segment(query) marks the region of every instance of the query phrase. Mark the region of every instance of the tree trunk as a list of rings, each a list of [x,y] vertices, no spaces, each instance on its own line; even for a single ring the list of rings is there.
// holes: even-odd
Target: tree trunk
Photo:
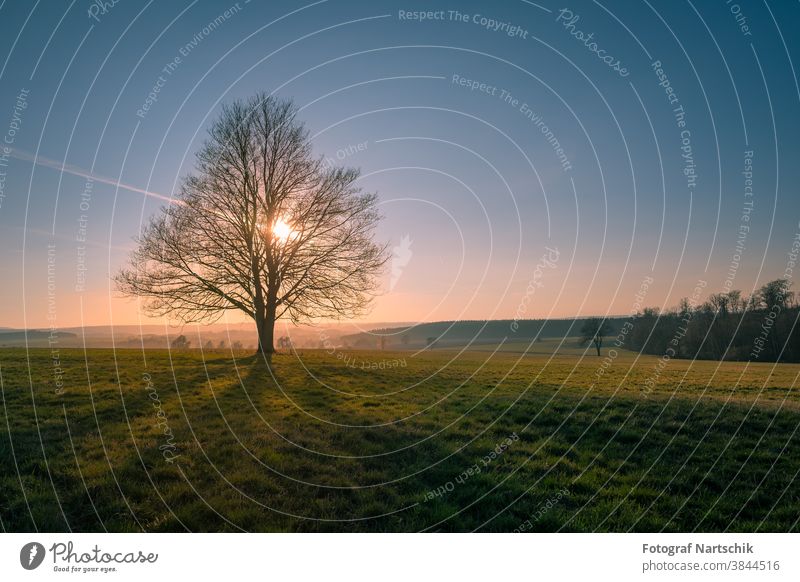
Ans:
[[[601,348],[602,340],[598,341],[594,341],[598,358],[601,354]]]
[[[259,352],[263,354],[271,355],[275,352],[274,345],[274,327],[275,321],[273,317],[266,316],[261,324],[259,325],[258,330]]]
[[[259,342],[259,352],[270,357],[275,353],[274,342],[274,329],[276,321],[276,315],[277,309],[275,293],[268,291],[264,313],[258,326]]]
[[[275,351],[274,346],[274,333],[275,315],[276,311],[274,301],[270,302],[271,296],[268,291],[266,299],[260,284],[256,286],[256,291],[254,299],[255,319],[258,336],[258,353],[263,354],[270,358]],[[258,281],[260,277],[260,271],[254,262],[253,268],[255,280]]]

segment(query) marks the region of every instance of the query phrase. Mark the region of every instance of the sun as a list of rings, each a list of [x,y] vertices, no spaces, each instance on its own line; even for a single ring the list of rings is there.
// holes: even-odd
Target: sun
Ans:
[[[273,236],[281,242],[285,242],[296,235],[296,231],[284,219],[280,218],[274,222],[272,229]]]

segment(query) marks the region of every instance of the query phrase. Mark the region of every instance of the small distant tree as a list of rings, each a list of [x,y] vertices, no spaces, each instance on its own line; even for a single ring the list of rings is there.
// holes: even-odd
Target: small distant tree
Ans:
[[[191,341],[187,339],[185,335],[182,334],[177,337],[171,342],[171,348],[178,350],[188,349],[191,343]]]
[[[589,318],[584,323],[581,329],[581,340],[582,344],[592,343],[595,346],[598,356],[600,356],[603,339],[610,333],[610,329],[606,321],[600,318]]]
[[[232,342],[231,347],[233,351],[242,350],[243,346],[242,342],[237,340],[237,341]]]
[[[431,348],[435,346],[436,342],[436,338],[434,337],[427,337],[426,340],[426,345]]]
[[[210,351],[214,349],[213,344],[213,342],[209,340],[210,341],[205,342],[204,347],[204,351]]]
[[[226,343],[225,340],[220,340],[217,347],[221,350],[225,348],[226,347]]]
[[[727,316],[730,310],[730,296],[725,293],[715,293],[709,297],[708,301],[711,311],[717,314],[721,317]]]

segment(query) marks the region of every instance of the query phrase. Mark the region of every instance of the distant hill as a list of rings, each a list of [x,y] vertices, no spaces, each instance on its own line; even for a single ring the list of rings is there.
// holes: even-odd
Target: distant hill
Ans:
[[[418,324],[410,326],[374,329],[363,333],[344,335],[340,338],[343,344],[355,348],[374,348],[382,342],[384,347],[400,348],[407,346],[411,348],[428,345],[433,338],[437,347],[451,347],[469,344],[494,344],[504,341],[527,341],[578,336],[586,318],[573,319],[523,320],[492,320],[448,321]],[[606,320],[610,328],[609,335],[616,335],[626,318],[620,317],[611,317]]]
[[[3,327],[0,331],[0,346],[18,346],[27,344],[29,345],[34,344],[38,346],[47,342],[51,336],[50,330],[9,330]],[[59,341],[76,339],[77,335],[74,333],[61,331],[57,331],[53,334]]]

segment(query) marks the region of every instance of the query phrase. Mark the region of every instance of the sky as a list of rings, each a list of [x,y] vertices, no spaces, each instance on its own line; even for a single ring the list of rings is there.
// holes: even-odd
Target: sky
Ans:
[[[746,294],[770,279],[796,277],[790,253],[800,230],[800,91],[798,87],[800,2],[626,2],[411,2],[323,0],[315,2],[92,2],[81,0],[60,3],[8,1],[0,3],[0,262],[5,279],[0,292],[0,328],[148,323],[137,300],[120,296],[110,279],[125,262],[141,226],[176,194],[182,179],[194,172],[194,156],[223,103],[264,91],[294,100],[320,157],[361,169],[360,187],[378,194],[383,219],[375,236],[394,250],[368,321],[430,321],[460,319],[563,317],[628,313],[642,305],[669,307],[688,296],[740,289]]]

